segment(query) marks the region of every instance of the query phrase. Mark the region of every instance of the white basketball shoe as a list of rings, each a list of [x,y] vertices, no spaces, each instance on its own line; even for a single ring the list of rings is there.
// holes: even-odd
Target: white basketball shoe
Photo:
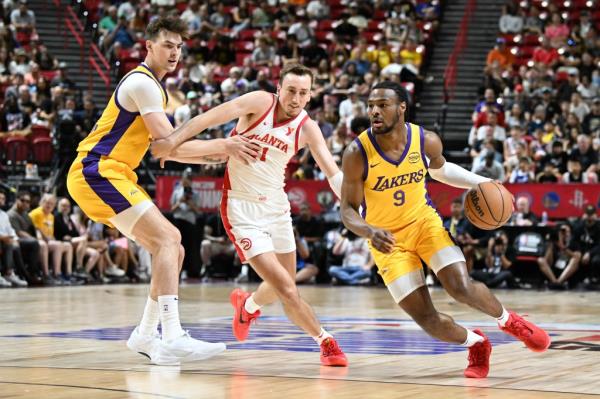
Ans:
[[[226,347],[224,343],[212,343],[194,339],[186,331],[182,336],[168,341],[161,340],[157,346],[155,351],[151,357],[152,363],[159,365],[179,365],[179,363],[196,361],[206,359],[216,355],[224,351]]]
[[[153,359],[153,355],[155,352],[161,341],[160,336],[156,330],[154,335],[141,335],[137,326],[132,332],[127,342],[127,347],[131,350],[149,358],[151,360]]]

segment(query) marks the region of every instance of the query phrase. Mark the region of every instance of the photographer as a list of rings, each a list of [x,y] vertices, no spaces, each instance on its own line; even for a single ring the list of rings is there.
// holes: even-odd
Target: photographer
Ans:
[[[314,264],[312,259],[310,250],[306,241],[298,232],[298,231],[295,227],[293,228],[297,251],[296,263],[297,263],[295,280],[298,284],[311,282],[313,278],[315,278],[319,272],[319,269]]]
[[[198,207],[199,201],[199,194],[193,190],[191,180],[188,175],[189,174],[185,172],[180,182],[175,188],[170,199],[171,207],[171,212],[173,212],[174,224],[181,233],[183,247],[185,251],[185,255],[182,268],[182,272],[191,277],[199,277],[200,273],[199,250],[200,246],[198,240],[198,235],[196,231],[196,222],[199,211]]]
[[[583,213],[580,223],[574,228],[574,236],[579,238],[580,248],[582,256],[581,259],[581,264],[589,281],[593,284],[598,284],[600,276],[600,223],[598,219],[596,208],[594,205],[590,204],[585,207],[584,215]]]
[[[342,266],[330,266],[329,271],[330,275],[342,284],[355,285],[369,282],[371,274],[371,268],[375,264],[370,252],[366,238],[359,237],[347,229],[343,229],[332,251],[334,255],[343,255],[343,259]]]
[[[502,232],[498,232],[494,238],[490,239],[488,246],[488,252],[485,259],[486,268],[482,270],[475,270],[471,273],[471,277],[476,280],[482,282],[491,288],[498,287],[505,283],[508,288],[519,288],[510,269],[513,264],[512,257],[507,253],[508,243],[508,237]]]
[[[551,232],[551,243],[548,247],[544,256],[536,259],[541,272],[546,276],[549,282],[549,288],[554,289],[563,289],[567,288],[567,281],[579,268],[581,257],[577,243],[571,236],[571,228],[568,224],[564,224],[559,227],[558,234]],[[555,275],[560,274],[558,278]]]

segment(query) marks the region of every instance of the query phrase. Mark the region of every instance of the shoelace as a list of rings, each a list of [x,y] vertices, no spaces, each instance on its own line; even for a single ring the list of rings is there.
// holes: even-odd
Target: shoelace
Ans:
[[[469,366],[480,365],[482,365],[486,360],[486,355],[483,343],[480,343],[473,346],[469,352],[468,361],[469,359]]]
[[[334,355],[339,353],[340,352],[336,342],[329,338],[324,341],[323,342],[323,355],[326,356]]]
[[[533,334],[533,331],[526,325],[525,321],[522,317],[514,315],[514,319],[510,325],[510,328],[514,330],[519,336],[527,336]]]

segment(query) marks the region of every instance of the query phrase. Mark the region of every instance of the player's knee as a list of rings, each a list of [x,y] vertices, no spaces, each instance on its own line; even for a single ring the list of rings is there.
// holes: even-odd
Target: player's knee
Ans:
[[[299,294],[297,288],[292,283],[291,285],[279,288],[278,291],[278,295],[282,303],[292,305],[299,301]]]
[[[438,312],[425,312],[427,313],[422,313],[413,317],[416,323],[421,327],[427,332],[431,334],[431,333],[435,332],[440,324],[440,318]]]
[[[460,279],[453,282],[447,289],[449,293],[453,298],[462,303],[467,303],[470,299],[471,293],[473,290],[472,283],[467,279]]]
[[[185,250],[184,248],[180,243],[179,248],[179,255],[178,255],[180,263],[182,262],[185,256]]]

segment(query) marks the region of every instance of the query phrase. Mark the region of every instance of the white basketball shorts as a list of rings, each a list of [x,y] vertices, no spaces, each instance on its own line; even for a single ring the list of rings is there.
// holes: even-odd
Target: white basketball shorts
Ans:
[[[228,190],[223,192],[221,207],[221,213],[224,226],[230,239],[234,244],[237,252],[242,262],[246,262],[253,257],[267,252],[284,253],[294,252],[296,248],[291,219],[290,205],[286,195],[260,196]]]

